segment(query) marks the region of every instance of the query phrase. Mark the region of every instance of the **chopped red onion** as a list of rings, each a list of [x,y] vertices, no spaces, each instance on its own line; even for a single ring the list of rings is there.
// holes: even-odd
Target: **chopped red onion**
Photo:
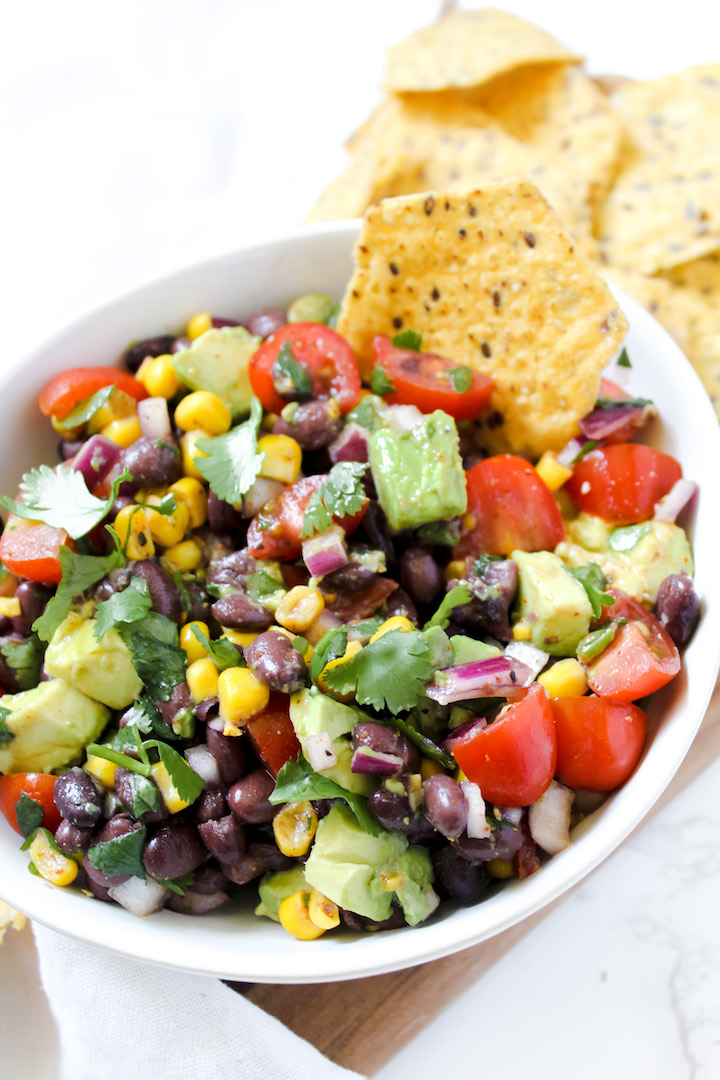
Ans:
[[[209,748],[204,744],[200,744],[189,748],[186,752],[186,757],[191,769],[197,773],[200,777],[208,783],[215,783],[220,784],[222,781],[217,763]]]
[[[697,482],[683,478],[675,482],[669,493],[659,502],[655,505],[654,520],[661,521],[674,522],[682,510],[696,498],[698,490]]]
[[[649,417],[656,412],[652,406],[630,406],[618,401],[617,406],[601,409],[595,409],[580,420],[580,427],[586,438],[598,441],[610,439],[627,438],[644,424]]]
[[[531,669],[520,661],[502,656],[440,670],[435,673],[435,683],[426,688],[426,696],[444,706],[460,700],[484,697],[502,697],[511,702],[521,696],[520,691],[531,682],[533,677]]]
[[[361,745],[354,751],[351,763],[351,772],[356,773],[373,775],[381,777],[389,777],[400,771],[403,766],[402,756],[376,751],[369,746]]]
[[[326,608],[318,616],[304,633],[304,635],[311,645],[315,645],[328,630],[339,628],[342,624],[341,620]]]
[[[86,441],[76,455],[72,463],[72,468],[80,472],[89,490],[93,492],[107,476],[112,467],[119,464],[122,452],[121,447],[102,435],[96,434]]]
[[[119,904],[134,915],[141,917],[147,916],[158,910],[169,895],[170,890],[151,878],[143,879],[136,877],[130,877],[121,884],[111,886],[108,890],[109,896]]]
[[[443,742],[443,748],[451,753],[454,745],[463,740],[468,736],[472,734],[485,729],[488,725],[486,717],[476,717],[465,722],[449,733]]]
[[[339,526],[333,526],[326,532],[304,540],[302,544],[302,556],[305,564],[313,577],[320,578],[346,565],[349,561],[344,530]]]
[[[569,830],[571,810],[575,793],[569,788],[553,780],[541,798],[529,807],[529,828],[533,839],[548,855],[556,855],[570,844]]]
[[[344,428],[340,435],[327,449],[331,462],[347,461],[364,463],[368,461],[368,432],[355,422],[350,422]]]
[[[525,664],[532,672],[532,676],[526,685],[530,685],[537,675],[546,666],[550,655],[527,642],[513,641],[506,646],[504,655]]]
[[[166,398],[160,397],[150,397],[138,403],[138,418],[143,436],[152,439],[172,438],[172,432]]]
[[[556,455],[556,459],[559,464],[567,468],[571,468],[575,459],[587,440],[578,438],[572,438],[560,452]]]
[[[469,838],[476,839],[491,836],[491,828],[487,821],[485,802],[478,785],[470,781],[464,780],[459,782],[468,806],[468,815],[466,831]]]
[[[273,479],[258,477],[243,498],[242,507],[243,516],[250,519],[260,512],[269,499],[277,496],[285,489],[286,485]]]
[[[321,772],[337,765],[337,755],[332,745],[332,741],[327,730],[307,736],[303,740],[303,752],[312,768],[317,772]]]

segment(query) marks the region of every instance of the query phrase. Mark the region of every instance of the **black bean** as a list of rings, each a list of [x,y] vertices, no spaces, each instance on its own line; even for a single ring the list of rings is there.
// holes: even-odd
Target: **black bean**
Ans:
[[[57,829],[54,838],[57,845],[64,854],[72,854],[84,851],[88,848],[94,836],[94,831],[93,827],[80,828],[63,819]]]
[[[385,555],[387,567],[394,566],[396,559],[392,536],[384,513],[377,502],[371,501],[368,506],[360,528],[369,541],[372,548],[381,550]]]
[[[205,722],[219,715],[219,696],[213,696],[204,699],[195,706],[195,716],[200,722]]]
[[[187,602],[188,606],[186,611],[187,621],[201,621],[207,623],[210,618],[210,610],[211,602],[205,589],[200,582],[190,581],[185,583],[185,591],[187,595]]]
[[[220,498],[211,490],[208,496],[208,524],[213,531],[220,533],[245,531],[248,523],[243,519],[241,511],[236,509],[232,504]]]
[[[232,784],[241,778],[245,770],[246,754],[243,740],[237,736],[226,736],[210,727],[206,731],[206,739],[208,748],[217,764],[221,779],[224,784]]]
[[[294,864],[293,860],[283,855],[274,844],[254,841],[249,843],[245,853],[238,861],[223,863],[223,870],[227,877],[236,884],[242,885],[268,871],[288,869]]]
[[[474,598],[467,604],[456,607],[453,612],[453,620],[459,627],[473,630],[483,630],[502,640],[511,640],[512,634],[509,619],[509,612],[517,589],[518,575],[517,566],[512,559],[487,562],[480,575],[472,571],[468,576],[468,583]]]
[[[389,791],[381,786],[368,798],[368,808],[381,825],[389,831],[398,832],[406,836],[411,843],[428,844],[438,840],[438,833],[422,811],[412,812],[407,796]]]
[[[267,630],[273,623],[273,616],[267,609],[255,603],[241,592],[230,592],[213,603],[211,610],[211,614],[221,626],[246,631],[260,631]]]
[[[217,909],[230,901],[230,897],[224,889],[219,889],[210,893],[190,888],[184,890],[183,895],[172,893],[165,906],[175,912],[185,915],[198,916],[206,914]]]
[[[116,769],[115,776],[115,791],[124,808],[138,820],[144,823],[157,823],[168,818],[168,810],[157,787],[151,779],[144,777],[121,766]],[[148,805],[148,809],[141,808]]]
[[[358,592],[368,588],[378,575],[360,560],[356,556],[363,553],[361,549],[355,549],[349,553],[350,561],[344,566],[324,577],[322,584],[333,591]]]
[[[398,574],[400,582],[410,595],[415,603],[422,606],[431,603],[439,593],[445,582],[443,571],[430,553],[425,549],[416,545],[406,547],[400,556]]]
[[[245,324],[252,335],[257,337],[266,338],[287,323],[287,310],[279,308],[265,308],[254,313],[246,320]]]
[[[342,427],[342,420],[334,402],[323,400],[315,400],[299,405],[289,421],[280,416],[273,427],[273,433],[288,435],[295,439],[304,450],[315,451],[327,446],[336,439]]]
[[[171,353],[175,342],[174,335],[158,335],[138,342],[130,346],[126,351],[123,358],[126,367],[133,374],[138,370],[144,360],[148,357],[155,357]]]
[[[248,577],[256,571],[258,562],[244,551],[234,551],[212,560],[207,572],[207,583],[217,586],[226,585],[238,590],[244,588]]]
[[[452,844],[432,852],[431,857],[435,878],[435,887],[440,894],[460,905],[468,905],[476,903],[480,900],[491,882],[490,875],[482,865],[477,865],[460,857]]]
[[[204,862],[207,856],[207,852],[194,826],[188,825],[165,826],[158,830],[146,846],[143,856],[143,863],[148,873],[157,878],[170,879],[180,877],[192,872]]]
[[[277,811],[277,807],[273,806],[269,801],[269,797],[275,786],[274,780],[263,768],[258,768],[232,785],[227,798],[231,812],[243,823],[257,824],[271,821]]]
[[[341,917],[346,926],[350,929],[363,932],[373,932],[398,929],[406,924],[402,908],[393,905],[391,916],[387,920],[376,921],[345,909],[341,909]]]
[[[192,343],[191,339],[186,336],[180,336],[175,341],[171,349],[172,354],[182,351],[191,347]]]
[[[282,870],[294,865],[294,861],[279,850],[273,839],[273,842],[258,841],[254,841],[248,845],[248,851],[253,853],[254,857],[260,857],[264,862],[266,870],[273,871]]]
[[[249,646],[244,649],[245,660],[257,678],[272,690],[288,694],[300,689],[306,684],[307,666],[301,653],[294,648],[289,638],[280,632],[272,629],[258,635]]]
[[[58,455],[62,461],[66,461],[74,457],[83,446],[85,439],[62,439],[59,444],[58,449]]]
[[[174,580],[160,564],[153,559],[130,561],[125,568],[131,576],[141,577],[147,581],[149,594],[152,602],[152,610],[164,616],[177,623],[181,621],[183,613],[180,590]]]
[[[222,818],[201,823],[197,827],[201,839],[210,854],[222,862],[236,862],[244,855],[246,848],[245,830],[233,814],[228,814]]]
[[[141,824],[132,820],[129,816],[122,814],[111,818],[94,838],[83,858],[83,865],[92,891],[101,899],[108,899],[107,891],[112,885],[121,883],[127,879],[129,875],[120,875],[108,876],[94,867],[89,858],[89,853],[96,844],[107,842],[143,828]]]
[[[361,746],[366,746],[377,752],[400,756],[402,752],[402,746],[400,736],[390,728],[383,724],[372,722],[360,722],[353,727],[351,739],[353,748]]]
[[[22,581],[16,589],[14,596],[20,603],[21,613],[17,616],[12,616],[12,625],[15,632],[27,637],[31,634],[33,622],[42,614],[49,599],[52,594],[51,590],[44,586],[31,581]]]
[[[464,794],[458,783],[452,778],[444,774],[434,774],[423,782],[423,790],[425,798],[425,811],[428,818],[438,831],[449,838],[457,838],[467,827],[468,807]]]
[[[188,724],[195,725],[192,718],[194,711],[194,706],[187,682],[183,682],[175,685],[172,689],[169,700],[154,699],[154,703],[167,727],[177,732],[181,732],[186,729]]]
[[[683,646],[690,640],[699,620],[701,607],[691,576],[684,571],[679,574],[670,575],[663,580],[658,590],[656,605],[656,615],[676,645]]]
[[[81,768],[76,766],[59,776],[55,783],[53,795],[55,803],[61,815],[72,825],[82,828],[91,828],[97,825],[102,815],[104,793],[97,781]]]
[[[419,625],[419,617],[417,609],[413,601],[407,592],[401,588],[397,588],[388,598],[386,602],[385,617],[389,618],[396,615],[400,615],[409,619],[415,625]]]
[[[229,810],[223,789],[215,784],[207,783],[204,790],[193,805],[196,820],[201,823],[219,819],[225,816]]]
[[[132,472],[132,484],[137,488],[147,488],[168,486],[182,477],[182,463],[179,449],[174,443],[170,436],[162,439],[158,439],[142,436],[122,452],[121,464]]]

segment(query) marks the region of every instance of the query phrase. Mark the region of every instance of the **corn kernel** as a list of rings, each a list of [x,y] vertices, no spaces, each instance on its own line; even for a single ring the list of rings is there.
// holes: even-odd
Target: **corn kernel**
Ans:
[[[277,608],[275,614],[276,621],[282,626],[296,633],[300,633],[307,630],[324,609],[324,599],[318,590],[309,586],[294,586],[283,598]]]
[[[443,768],[439,763],[432,759],[427,757],[422,757],[420,767],[420,773],[423,780],[429,779],[431,776],[443,774],[445,770]]]
[[[281,902],[278,912],[278,917],[281,924],[286,931],[299,940],[314,940],[323,934],[326,930],[317,926],[309,918],[309,908],[310,892],[306,890],[299,890]]]
[[[0,616],[11,618],[21,615],[21,609],[20,600],[15,597],[0,597]]]
[[[530,641],[532,637],[532,628],[527,622],[519,621],[513,625],[512,632],[514,641]]]
[[[137,416],[137,400],[126,392],[121,390],[116,387],[112,392],[107,402],[98,409],[94,413],[87,423],[87,433],[97,433],[113,421],[131,417]]]
[[[187,808],[191,804],[181,798],[171,779],[164,762],[160,761],[155,764],[151,767],[151,776],[160,791],[164,802],[168,810],[171,814],[179,812]]]
[[[151,397],[161,397],[168,400],[175,396],[179,388],[179,381],[173,366],[173,358],[171,354],[163,354],[155,358],[150,357],[146,358],[137,373],[137,378],[145,387]]]
[[[312,924],[323,930],[332,929],[340,925],[340,914],[338,906],[314,887],[310,894],[308,905],[308,915]]]
[[[298,857],[306,854],[310,847],[318,826],[318,818],[310,802],[306,801],[285,804],[275,815],[272,822],[275,839],[279,849],[285,855],[289,857]]]
[[[83,766],[84,770],[100,782],[105,788],[113,788],[115,781],[115,772],[118,766],[112,762],[104,758],[92,754],[88,754],[87,759]]]
[[[199,429],[184,433],[180,440],[184,477],[191,478],[201,481],[204,479],[202,475],[195,466],[195,459],[208,456],[198,449],[196,445],[198,441],[209,437],[208,433]]]
[[[232,421],[231,411],[224,401],[217,395],[209,391],[202,390],[190,393],[181,400],[177,406],[174,417],[176,423],[183,431],[191,431],[201,429],[211,436],[217,436],[225,433],[230,429]]]
[[[229,628],[225,628],[222,635],[233,644],[245,647],[252,643],[258,635],[258,632],[252,631],[240,631]]]
[[[266,708],[269,701],[269,688],[257,679],[249,668],[231,667],[221,673],[218,682],[218,693],[220,706],[219,713],[226,726],[239,726]]]
[[[342,702],[350,701],[354,696],[353,688],[346,693],[331,689],[328,685],[325,677],[327,673],[338,667],[361,651],[362,646],[359,640],[348,641],[343,656],[329,661],[323,668],[317,680],[318,686],[323,692],[332,696]]]
[[[161,560],[165,568],[170,571],[190,572],[198,568],[202,560],[202,547],[197,540],[190,538],[167,548]]]
[[[134,415],[112,421],[103,427],[101,431],[102,435],[123,448],[127,448],[143,436],[138,416]]]
[[[129,559],[140,560],[152,557],[156,553],[145,509],[134,504],[122,509],[117,515],[113,524],[125,554]]]
[[[546,451],[542,456],[535,467],[538,474],[551,491],[555,491],[562,487],[565,483],[573,474],[573,470],[561,464],[557,459],[554,453],[550,451]]]
[[[575,658],[566,658],[560,660],[538,676],[537,682],[544,686],[551,698],[582,697],[588,689],[587,677],[583,665]]]
[[[206,490],[200,481],[190,476],[186,476],[168,487],[168,492],[173,494],[177,503],[182,503],[188,508],[190,528],[195,529],[203,525],[207,520],[208,495]]]
[[[205,656],[194,660],[187,668],[186,677],[191,697],[196,704],[208,698],[217,696],[218,688],[219,672],[217,667],[209,657]]]
[[[469,779],[462,769],[458,767],[455,771],[454,778],[459,784],[462,781],[466,781]]]
[[[181,630],[179,635],[180,645],[186,653],[189,664],[209,656],[207,649],[203,646],[194,633],[194,628],[196,628],[209,638],[209,629],[206,623],[198,620],[187,623]]]
[[[208,330],[212,328],[212,316],[207,312],[201,312],[194,315],[189,321],[186,328],[186,334],[192,341]]]
[[[496,858],[489,861],[485,864],[491,876],[497,879],[508,879],[513,877],[513,869],[512,862],[506,859]]]
[[[5,573],[0,579],[0,596],[7,598],[9,597],[13,597],[20,582],[16,575],[11,573],[5,568]]]
[[[410,620],[404,616],[398,615],[389,618],[382,623],[370,638],[370,645],[390,631],[397,630],[404,632],[410,632],[415,630],[416,628]]]
[[[171,547],[180,543],[186,534],[189,524],[189,513],[186,506],[182,503],[178,503],[174,512],[168,516],[153,510],[151,505],[146,506],[146,514],[148,523],[153,540],[165,547]]]
[[[465,560],[459,559],[457,560],[453,560],[447,564],[445,572],[446,580],[465,578],[466,566]]]
[[[284,434],[262,436],[258,442],[258,452],[265,453],[259,476],[269,479],[273,479],[288,484],[292,483],[298,478],[302,460],[302,449],[296,440]]]
[[[54,884],[61,887],[67,886],[76,878],[78,871],[78,863],[52,847],[45,832],[38,830],[32,840],[28,850],[31,861],[40,876]]]

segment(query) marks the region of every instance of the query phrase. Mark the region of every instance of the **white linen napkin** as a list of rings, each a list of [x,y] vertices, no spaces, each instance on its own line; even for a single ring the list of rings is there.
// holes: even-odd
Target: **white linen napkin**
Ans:
[[[136,1080],[200,1080],[230,1077],[234,1080],[361,1080],[358,1074],[335,1065],[283,1025],[218,980],[166,970],[116,955],[96,946],[84,944],[35,923],[34,928],[42,980],[58,1029],[60,1045],[59,1080],[92,1080],[121,1073]]]

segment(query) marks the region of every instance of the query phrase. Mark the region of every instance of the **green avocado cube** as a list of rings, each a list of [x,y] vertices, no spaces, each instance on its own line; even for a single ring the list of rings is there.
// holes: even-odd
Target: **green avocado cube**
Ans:
[[[574,656],[579,641],[588,633],[593,614],[590,601],[584,588],[568,571],[559,557],[548,551],[528,552],[517,550],[510,555],[518,567],[519,575],[517,612],[521,620],[531,627],[531,642],[535,647],[553,655]]]
[[[79,756],[84,747],[98,737],[108,722],[111,713],[104,705],[80,692],[62,679],[55,678],[42,682],[31,690],[0,698],[0,710],[5,710],[3,729],[11,737],[0,744],[0,772],[49,772],[63,767]]]
[[[123,709],[130,705],[143,689],[143,684],[135,669],[130,651],[114,627],[110,628],[98,643],[94,633],[96,620],[83,618],[72,611],[55,632],[45,654],[45,671],[53,678],[63,679],[81,693],[114,709]]]
[[[249,360],[261,343],[261,339],[252,335],[242,326],[234,327],[213,328],[200,335],[188,348],[173,355],[173,367],[181,383],[192,390],[205,390],[217,394],[228,406],[235,418],[249,412],[253,394],[249,378]]]

